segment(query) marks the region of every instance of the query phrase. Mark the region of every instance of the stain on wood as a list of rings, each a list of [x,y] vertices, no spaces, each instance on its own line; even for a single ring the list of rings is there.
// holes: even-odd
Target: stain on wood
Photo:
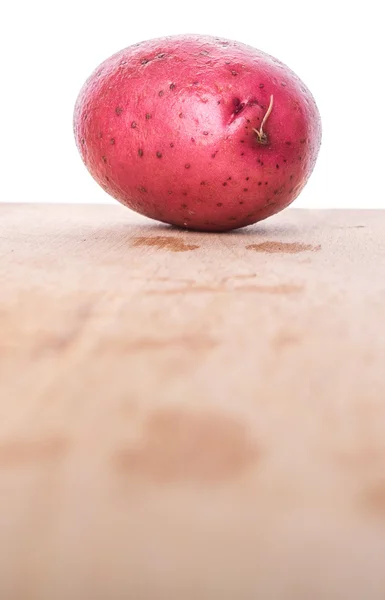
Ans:
[[[287,242],[267,241],[261,243],[251,244],[246,246],[246,249],[264,253],[275,254],[296,254],[304,252],[315,252],[321,250],[321,245],[316,245],[306,244],[298,242]]]
[[[273,343],[274,347],[278,350],[284,349],[293,346],[295,346],[300,343],[301,339],[300,334],[292,332],[288,330],[281,330],[273,339]]]
[[[133,247],[138,247],[142,246],[153,247],[163,250],[167,250],[173,252],[185,252],[195,250],[199,248],[199,246],[195,244],[189,244],[185,243],[182,239],[176,237],[166,236],[154,236],[150,237],[138,237],[134,238]]]
[[[246,470],[255,466],[260,461],[260,453],[256,443],[250,440],[245,422],[236,417],[219,412],[194,411],[175,408],[155,410],[145,423],[142,437],[137,446],[124,448],[115,456],[114,461],[120,475],[127,476],[140,476],[156,483],[166,482],[171,483],[188,483],[212,485],[227,481],[239,476]]]
[[[371,516],[376,517],[380,517],[381,519],[385,519],[385,477],[374,483],[367,485],[363,490],[360,497],[360,505],[363,510]],[[383,473],[383,478],[385,474]]]
[[[13,468],[31,464],[32,463],[40,463],[53,460],[57,460],[64,457],[68,449],[68,443],[66,439],[58,437],[35,439],[28,439],[27,437],[22,439],[13,439],[9,441],[0,441],[0,468],[7,467]]]

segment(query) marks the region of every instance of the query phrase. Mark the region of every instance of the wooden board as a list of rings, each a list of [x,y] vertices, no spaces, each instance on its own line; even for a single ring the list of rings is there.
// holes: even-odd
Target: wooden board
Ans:
[[[0,204],[0,598],[7,600],[384,600],[385,592],[385,211],[289,211],[251,228],[221,235],[189,233],[148,221],[119,206],[53,206]]]

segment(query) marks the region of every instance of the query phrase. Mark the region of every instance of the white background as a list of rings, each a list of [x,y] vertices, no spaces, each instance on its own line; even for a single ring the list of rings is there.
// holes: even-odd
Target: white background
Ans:
[[[235,1],[185,0],[84,0],[60,2],[42,0],[14,1],[1,10],[1,138],[1,175],[0,202],[55,202],[66,203],[115,202],[95,183],[82,164],[73,141],[72,126],[73,106],[78,92],[85,79],[96,66],[114,52],[137,41],[170,34],[195,33],[218,35],[250,44],[274,55],[292,68],[306,83],[315,97],[323,119],[323,144],[315,172],[294,206],[385,208],[384,178],[385,174],[385,58],[383,22],[380,0],[362,2],[294,0],[241,0]]]

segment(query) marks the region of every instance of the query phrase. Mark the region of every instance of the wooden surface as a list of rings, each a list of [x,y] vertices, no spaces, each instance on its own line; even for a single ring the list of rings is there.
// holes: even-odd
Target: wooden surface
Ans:
[[[385,599],[385,211],[313,211],[291,210],[247,230],[217,235],[184,232],[137,217],[121,206],[72,206],[0,205],[0,596],[1,600],[381,600]]]

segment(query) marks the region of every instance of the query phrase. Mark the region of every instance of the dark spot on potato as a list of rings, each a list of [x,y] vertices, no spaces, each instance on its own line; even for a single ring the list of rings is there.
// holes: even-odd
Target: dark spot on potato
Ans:
[[[162,158],[162,153],[159,151],[157,151],[156,154],[157,158]]]
[[[147,193],[147,189],[145,187],[141,186],[137,189],[142,193]]]
[[[238,74],[239,73],[234,70],[231,70],[232,77],[233,76],[237,76]]]
[[[196,141],[194,137],[191,137],[191,142],[194,143],[196,142],[194,141]]]
[[[304,138],[300,140],[300,144],[305,144],[307,140],[305,139],[307,138]]]
[[[106,163],[107,161],[107,157],[104,155],[101,157],[103,162]]]
[[[115,112],[119,117],[122,114],[123,110],[123,108],[119,106],[117,108],[116,106]]]
[[[182,205],[181,203],[181,208],[184,209],[186,209],[188,205],[184,203]]]
[[[98,137],[100,140],[103,136],[103,133],[101,132],[99,132]]]
[[[84,138],[83,138],[81,138],[81,144],[83,144],[84,146],[85,140]]]
[[[243,191],[246,192],[248,191],[248,188],[243,188]]]
[[[259,181],[258,184],[258,186],[261,186],[262,185],[262,181]]]
[[[291,145],[291,141],[286,141],[285,144],[289,146]]]
[[[180,117],[178,118],[183,118],[183,116],[184,116],[182,112],[180,112],[178,116]]]
[[[237,417],[220,412],[208,411],[187,411],[177,407],[173,408],[154,410],[145,425],[142,437],[135,447],[131,445],[121,450],[114,458],[115,465],[121,475],[132,477],[140,477],[156,483],[190,482],[196,485],[214,486],[238,477],[257,464],[260,458],[259,448],[251,439],[245,422]],[[215,225],[207,220],[206,225]]]
[[[242,205],[245,203],[243,201],[239,201],[239,204]]]
[[[172,148],[174,147],[174,143],[171,142],[170,145],[171,149]]]
[[[245,107],[245,103],[239,103],[235,108],[233,114],[233,115],[237,115],[241,113]],[[246,128],[247,130],[247,127]]]
[[[115,144],[115,138],[110,138],[110,144],[113,145]]]
[[[164,95],[164,91],[162,90],[161,89],[158,93],[158,96],[161,97]]]
[[[143,149],[139,148],[138,151],[139,158],[140,157],[144,156],[142,155],[144,154]]]
[[[186,163],[185,166],[186,169],[189,169],[191,167],[190,163]]]
[[[277,165],[276,163],[276,169],[279,169],[280,168],[278,163]]]
[[[223,203],[219,202],[217,203],[217,207],[222,207],[223,205]]]
[[[227,186],[227,182],[223,182],[222,186],[223,184],[223,186]]]
[[[140,59],[142,60],[140,61],[142,65],[144,65],[148,63],[149,61],[150,60],[146,58],[142,58],[144,59]]]
[[[156,58],[161,59],[165,56],[167,55],[165,53],[161,53],[156,56],[158,57]]]
[[[209,132],[207,131],[203,131],[203,135],[205,136],[209,135]]]
[[[150,120],[152,116],[151,113],[146,113],[145,118],[147,119],[145,120]]]
[[[248,181],[250,179],[248,175],[246,178],[245,176],[245,180]]]
[[[136,128],[137,126],[136,122],[134,120],[131,124],[131,128]]]
[[[262,83],[260,84],[259,85],[260,90],[261,89],[264,88],[264,84]]]

